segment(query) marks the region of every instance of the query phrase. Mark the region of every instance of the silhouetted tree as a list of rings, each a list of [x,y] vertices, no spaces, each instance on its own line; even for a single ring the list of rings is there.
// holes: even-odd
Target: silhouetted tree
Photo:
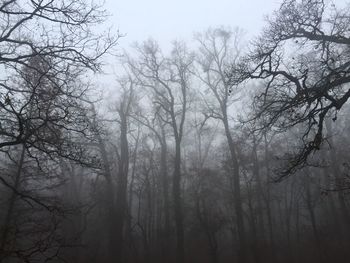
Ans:
[[[335,122],[337,115],[350,96],[349,84],[350,80],[350,54],[349,50],[350,38],[348,33],[350,24],[349,11],[349,5],[342,9],[321,0],[284,0],[280,7],[268,21],[268,25],[262,34],[254,42],[252,51],[241,61],[240,66],[236,65],[229,75],[233,84],[247,79],[261,79],[264,83],[258,91],[255,100],[255,112],[253,118],[257,129],[276,129],[280,131],[285,131],[295,126],[299,126],[303,130],[300,135],[301,143],[299,151],[289,158],[289,164],[281,170],[280,177],[287,176],[306,164],[309,156],[320,148],[325,139],[324,128],[325,119],[331,115]]]
[[[234,190],[234,206],[237,222],[237,229],[239,240],[239,245],[241,248],[241,259],[243,263],[246,259],[246,236],[243,215],[242,200],[241,193],[239,160],[236,146],[232,136],[228,112],[229,107],[234,101],[233,96],[236,91],[234,91],[235,87],[230,84],[225,72],[226,68],[230,63],[234,63],[239,58],[240,52],[240,39],[242,35],[238,29],[234,32],[220,28],[209,30],[202,34],[198,34],[196,38],[199,43],[198,62],[201,67],[203,72],[196,74],[211,93],[215,100],[204,100],[207,107],[205,114],[207,118],[213,118],[218,119],[222,122],[229,147],[231,158],[232,174],[232,178],[231,182]]]

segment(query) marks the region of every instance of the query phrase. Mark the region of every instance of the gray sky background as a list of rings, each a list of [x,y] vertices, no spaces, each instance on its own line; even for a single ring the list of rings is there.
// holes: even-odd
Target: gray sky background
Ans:
[[[170,51],[172,40],[183,40],[190,42],[193,38],[193,33],[203,31],[211,27],[223,26],[232,27],[238,26],[246,32],[245,40],[249,40],[258,35],[266,24],[266,16],[272,15],[273,11],[278,9],[283,0],[105,0],[105,7],[107,11],[111,16],[107,23],[112,25],[114,30],[120,29],[120,32],[127,35],[119,40],[119,51],[125,49],[130,51],[131,44],[135,42],[141,42],[151,37],[158,41],[163,51]],[[115,94],[114,85],[116,76],[123,72],[118,61],[114,56],[106,59],[107,65],[104,70],[105,74],[101,76],[95,76],[95,78],[101,85],[107,97],[113,98]],[[326,0],[335,3],[339,6],[345,3],[348,0]],[[112,92],[105,92],[110,89]]]
[[[272,13],[272,11],[278,8],[282,0],[176,0],[106,0],[106,7],[108,11],[112,16],[110,21],[114,26],[118,27],[121,33],[128,35],[119,42],[122,48],[127,48],[132,43],[136,41],[140,42],[150,37],[158,41],[162,47],[167,47],[172,40],[176,39],[191,40],[193,32],[202,31],[209,27],[222,26],[239,26],[247,32],[247,37],[253,36],[259,33],[264,24],[264,16]]]
[[[151,37],[158,41],[163,51],[168,52],[171,48],[171,42],[174,40],[184,40],[189,43],[193,38],[193,33],[203,31],[211,27],[223,26],[232,27],[238,26],[246,32],[246,40],[258,34],[266,23],[264,18],[279,7],[282,0],[171,0],[105,0],[105,7],[107,11],[111,16],[107,22],[113,26],[113,29],[119,29],[121,33],[127,35],[119,40],[119,51],[125,49],[130,51],[130,46],[135,42],[141,42]],[[116,95],[114,87],[116,75],[122,74],[123,71],[116,58],[112,57],[106,60],[107,65],[104,69],[105,74],[94,77],[99,82],[106,97],[112,100]]]
[[[271,15],[273,11],[277,9],[283,0],[105,0],[105,7],[107,11],[111,16],[108,20],[108,24],[112,25],[113,31],[119,29],[119,32],[127,35],[119,40],[119,51],[126,50],[131,51],[130,45],[136,42],[141,42],[151,37],[158,41],[163,51],[168,52],[171,48],[171,42],[174,40],[184,40],[189,43],[193,38],[193,33],[197,32],[201,32],[211,27],[223,26],[232,27],[238,26],[246,32],[246,41],[259,33],[266,23],[265,20],[266,15]],[[115,80],[117,75],[123,74],[123,70],[115,57],[110,57],[105,60],[106,64],[103,75],[94,76],[95,81],[99,83],[106,97],[113,100],[116,91],[115,86]]]

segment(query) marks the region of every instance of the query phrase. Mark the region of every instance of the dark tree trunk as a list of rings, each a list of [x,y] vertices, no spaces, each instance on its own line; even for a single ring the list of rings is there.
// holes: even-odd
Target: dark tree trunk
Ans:
[[[228,121],[226,114],[225,113],[223,119],[225,131],[231,156],[231,161],[233,172],[232,177],[232,181],[234,204],[235,211],[237,223],[237,229],[239,245],[239,259],[241,263],[246,262],[247,252],[246,239],[246,235],[243,216],[242,200],[241,196],[240,177],[239,168],[239,164],[234,142],[233,141],[232,136],[230,132]],[[227,110],[223,110],[224,114]]]
[[[9,201],[7,209],[5,216],[5,219],[2,226],[3,230],[1,234],[0,255],[0,263],[6,256],[5,250],[6,251],[5,247],[7,243],[9,234],[10,232],[11,225],[11,221],[13,216],[13,212],[15,207],[15,203],[17,198],[17,194],[16,191],[18,191],[20,186],[20,182],[25,155],[25,146],[23,145],[21,150],[20,157],[19,161],[17,165],[17,170],[15,176],[15,180],[12,192]]]
[[[344,191],[338,189],[334,189],[337,190],[337,196],[340,207],[340,214],[342,218],[343,223],[346,228],[347,233],[350,233],[350,216],[349,209],[347,205],[345,200]],[[342,180],[343,180],[340,169],[339,168],[340,164],[337,161],[337,153],[335,149],[334,151],[330,153],[331,167],[331,172],[334,176],[335,182],[335,188],[342,187]],[[327,131],[330,135],[328,140],[332,146],[334,146],[332,121],[328,118],[326,121],[326,127]]]
[[[184,237],[183,214],[182,206],[181,185],[181,150],[180,146],[181,140],[176,137],[175,154],[175,164],[173,176],[173,192],[175,220],[177,241],[176,246],[176,263],[184,263],[185,258],[184,245]]]
[[[160,161],[160,168],[162,188],[163,204],[164,220],[163,225],[161,243],[162,241],[161,247],[162,245],[162,258],[164,262],[168,259],[169,248],[170,240],[169,241],[170,233],[170,213],[169,190],[168,173],[167,164],[167,146],[165,138],[164,130],[162,130],[161,156]]]
[[[265,200],[266,206],[266,210],[268,226],[269,236],[271,249],[272,253],[274,252],[274,248],[275,244],[274,243],[273,220],[271,208],[270,187],[269,185],[266,190],[266,196]],[[266,177],[268,181],[270,177],[270,169],[268,153],[268,145],[266,135],[265,133],[264,138],[264,157],[266,169]]]
[[[112,263],[115,259],[115,244],[116,230],[115,226],[116,218],[115,195],[115,188],[113,180],[109,161],[105,143],[101,135],[97,132],[96,138],[98,142],[98,145],[101,156],[102,162],[103,174],[105,178],[106,200],[106,207],[107,215],[108,247],[107,252],[108,250],[108,258]],[[93,114],[97,115],[94,106],[92,105]],[[97,123],[95,119],[92,126],[97,127]]]
[[[263,200],[266,200],[262,185],[260,172],[260,168],[257,151],[257,145],[255,137],[253,139],[253,167],[254,175],[256,179],[257,199],[257,222],[260,235],[261,236],[259,236],[261,240],[264,240],[265,227],[264,222],[263,211],[264,209],[263,204]]]
[[[115,258],[114,262],[124,262],[123,255],[124,241],[124,237],[123,233],[125,221],[127,213],[127,180],[129,164],[129,153],[127,133],[127,117],[124,112],[119,111],[120,119],[120,160],[118,166],[117,189],[116,197],[115,214],[115,239],[114,258]]]

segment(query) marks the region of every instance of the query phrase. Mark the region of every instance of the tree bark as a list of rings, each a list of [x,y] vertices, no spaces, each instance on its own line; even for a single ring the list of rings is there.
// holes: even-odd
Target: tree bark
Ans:
[[[129,153],[127,133],[127,117],[125,113],[119,110],[120,120],[120,161],[118,165],[117,191],[116,194],[116,202],[115,209],[116,207],[115,220],[115,239],[114,258],[115,258],[114,262],[124,262],[123,254],[124,242],[124,237],[123,233],[125,221],[127,213],[127,180],[129,164]]]
[[[164,262],[168,259],[169,247],[170,239],[169,241],[170,229],[170,213],[169,190],[168,172],[167,165],[167,145],[165,137],[164,129],[162,127],[162,135],[160,164],[160,169],[162,184],[163,206],[164,218],[162,234],[162,257]]]
[[[231,162],[233,171],[232,176],[232,180],[234,204],[235,211],[237,222],[237,229],[239,244],[239,259],[241,263],[246,262],[247,253],[246,236],[243,214],[242,202],[241,193],[240,181],[239,164],[234,142],[233,141],[232,136],[230,132],[228,121],[226,114],[226,110],[223,110],[224,115],[223,120],[225,131],[226,136],[230,152],[231,158]]]
[[[184,237],[183,214],[182,206],[181,185],[181,150],[180,146],[181,140],[178,138],[176,138],[175,153],[175,163],[173,177],[173,187],[174,209],[175,214],[176,234],[177,238],[176,249],[176,263],[184,263],[185,258],[184,245]]]
[[[13,211],[14,211],[17,194],[15,191],[19,191],[18,190],[20,186],[20,182],[25,155],[25,147],[23,144],[22,147],[20,157],[17,166],[17,170],[15,176],[15,181],[9,201],[8,207],[6,212],[5,219],[3,225],[3,231],[1,236],[0,253],[0,263],[6,256],[6,254],[5,247],[8,240],[8,236],[10,231],[10,225],[13,215]]]

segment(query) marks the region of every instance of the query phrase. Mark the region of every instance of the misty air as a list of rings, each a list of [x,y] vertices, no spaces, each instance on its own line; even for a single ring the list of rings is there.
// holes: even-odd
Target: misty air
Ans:
[[[0,262],[7,263],[101,263],[350,263],[350,26],[350,2],[346,0],[181,0],[177,1],[145,0],[0,0]]]

